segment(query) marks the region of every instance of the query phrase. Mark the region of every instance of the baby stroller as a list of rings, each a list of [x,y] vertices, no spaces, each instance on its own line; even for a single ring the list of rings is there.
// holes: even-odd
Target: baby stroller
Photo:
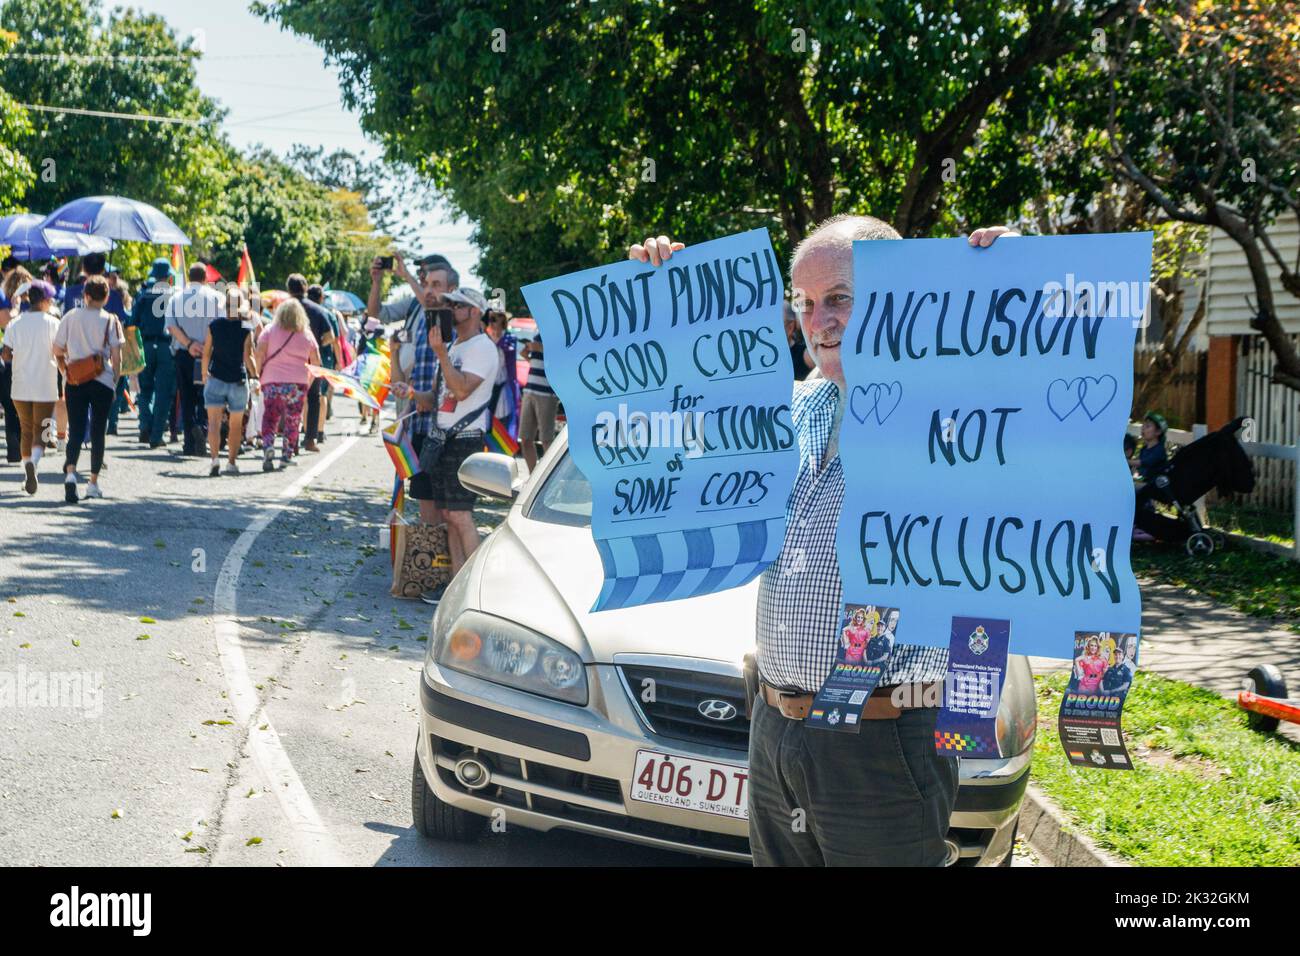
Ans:
[[[1194,557],[1207,556],[1224,543],[1221,534],[1208,532],[1200,520],[1195,503],[1213,488],[1221,494],[1248,493],[1255,488],[1254,468],[1237,438],[1245,418],[1237,418],[1219,430],[1194,441],[1182,448],[1162,470],[1137,492],[1135,519],[1137,527],[1163,542],[1183,540],[1188,554]],[[1179,516],[1175,519],[1159,514],[1153,505],[1157,502],[1172,506]]]

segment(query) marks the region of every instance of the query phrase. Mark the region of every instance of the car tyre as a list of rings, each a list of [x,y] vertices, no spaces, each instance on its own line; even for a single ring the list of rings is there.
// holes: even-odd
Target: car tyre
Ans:
[[[414,761],[412,783],[412,812],[414,824],[418,833],[428,839],[453,842],[468,842],[477,838],[482,831],[486,822],[484,817],[451,806],[439,799],[429,786],[421,766],[417,752]]]
[[[1269,664],[1260,664],[1251,669],[1244,683],[1245,689],[1252,691],[1258,695],[1284,699],[1288,696],[1285,680],[1281,672],[1276,666]],[[1247,715],[1249,728],[1257,731],[1270,733],[1276,731],[1279,725],[1279,719],[1248,710]]]

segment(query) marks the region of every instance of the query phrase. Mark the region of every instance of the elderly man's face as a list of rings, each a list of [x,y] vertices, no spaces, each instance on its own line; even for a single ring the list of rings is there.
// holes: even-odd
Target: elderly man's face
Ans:
[[[792,285],[796,292],[794,304],[803,334],[817,367],[825,378],[843,386],[845,382],[841,361],[841,339],[849,320],[853,303],[853,282],[852,255],[849,250],[839,250],[829,245],[811,249],[799,259],[792,275]]]

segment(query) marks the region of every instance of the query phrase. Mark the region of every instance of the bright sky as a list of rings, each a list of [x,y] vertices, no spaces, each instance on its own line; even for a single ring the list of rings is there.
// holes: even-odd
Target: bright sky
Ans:
[[[312,43],[251,14],[242,0],[208,0],[201,4],[188,0],[106,0],[106,7],[129,6],[162,15],[182,39],[201,29],[206,54],[198,65],[198,84],[205,94],[221,102],[230,112],[224,125],[229,138],[239,149],[260,143],[282,155],[298,144],[346,149],[374,159],[380,151],[362,134],[357,117],[341,106],[339,75],[325,65],[322,52]],[[477,273],[479,254],[469,239],[471,226],[444,213],[426,217],[427,228],[421,230],[418,251],[444,253],[461,272]]]

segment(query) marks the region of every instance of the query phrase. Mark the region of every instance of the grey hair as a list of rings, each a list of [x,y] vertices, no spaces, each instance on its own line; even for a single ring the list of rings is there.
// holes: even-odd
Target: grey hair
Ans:
[[[900,239],[901,235],[889,224],[874,217],[863,215],[841,214],[829,218],[820,223],[803,239],[796,246],[791,259],[791,273],[803,256],[816,248],[829,247],[851,253],[853,240]]]

